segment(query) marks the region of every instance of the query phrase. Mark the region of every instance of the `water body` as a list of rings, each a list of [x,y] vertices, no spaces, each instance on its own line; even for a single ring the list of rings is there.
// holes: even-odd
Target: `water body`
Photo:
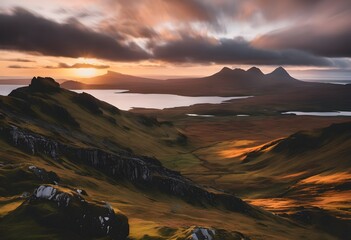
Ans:
[[[351,80],[344,79],[338,80],[321,79],[303,79],[301,80],[307,82],[324,83],[328,83],[333,84],[344,85],[351,84]]]
[[[22,87],[25,85],[0,85],[0,95],[6,96],[11,93],[11,91],[20,87]]]
[[[151,94],[129,93],[124,90],[78,90],[75,92],[85,92],[92,95],[97,98],[104,101],[109,103],[123,110],[129,110],[133,108],[146,108],[159,109],[179,107],[186,106],[190,106],[196,104],[202,104],[206,103],[217,104],[227,101],[235,99],[243,99],[248,98],[253,96],[228,97],[206,96],[194,97],[184,96],[169,94]]]
[[[214,115],[207,115],[193,114],[186,114],[187,116],[192,117],[214,117]]]
[[[194,97],[184,96],[168,94],[150,94],[130,93],[126,92],[127,90],[100,90],[74,90],[79,93],[85,92],[101,100],[109,103],[123,110],[129,110],[133,108],[150,108],[157,109],[172,108],[177,107],[188,106],[196,104],[202,104],[206,103],[217,104],[227,101],[235,99],[243,99],[248,98],[253,96],[227,97],[208,96]],[[11,91],[15,89],[24,86],[22,85],[0,85],[0,95],[8,95]]]
[[[206,115],[196,114],[190,113],[192,114],[186,114],[187,116],[192,117],[207,117],[207,118],[211,117],[215,117],[215,115]],[[238,114],[240,115],[234,115],[237,117],[248,117],[251,115],[242,114]]]
[[[342,111],[324,112],[310,112],[294,111],[290,111],[288,112],[283,112],[282,114],[286,115],[290,114],[291,115],[308,116],[318,116],[327,117],[342,116],[346,116],[351,117],[351,111]]]

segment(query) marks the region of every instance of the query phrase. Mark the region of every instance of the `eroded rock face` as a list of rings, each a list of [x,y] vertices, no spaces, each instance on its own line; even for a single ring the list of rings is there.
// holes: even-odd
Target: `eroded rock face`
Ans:
[[[34,77],[32,80],[30,85],[29,86],[30,89],[34,91],[43,92],[41,91],[48,92],[56,92],[60,91],[60,86],[53,78],[47,77]]]
[[[79,233],[80,235],[92,237],[105,237],[107,236],[113,239],[120,240],[126,239],[129,234],[129,226],[127,217],[120,213],[115,213],[114,209],[107,203],[87,200],[75,191],[71,189],[50,185],[40,185],[34,192],[25,204],[32,206],[40,207],[43,204],[49,203],[51,207],[57,210],[52,213],[52,218],[58,222],[62,222],[63,227],[67,227]]]
[[[4,128],[0,129],[1,132],[7,136],[7,140],[13,145],[28,153],[34,154],[39,153],[43,154],[50,157],[54,159],[58,159],[58,149],[59,147],[57,142],[43,137],[39,135],[28,133],[30,132],[23,131],[14,126],[9,127],[11,128]]]
[[[222,229],[207,228],[201,227],[194,227],[189,237],[187,237],[187,240],[250,240],[250,239],[241,233],[237,232],[229,232]]]
[[[45,169],[41,168],[32,165],[28,167],[29,172],[30,171],[38,178],[42,181],[46,183],[58,184],[60,180],[60,179],[56,173],[51,171],[46,171]]]
[[[210,193],[183,176],[179,173],[168,169],[162,166],[160,162],[156,159],[143,156],[138,156],[128,152],[121,152],[117,154],[109,153],[99,149],[89,148],[79,148],[61,143],[43,136],[26,131],[13,126],[1,127],[0,132],[7,142],[31,154],[48,156],[54,159],[58,159],[63,156],[72,161],[92,166],[109,176],[117,180],[127,180],[138,186],[145,188],[152,188],[168,194],[177,196],[190,203],[200,205],[207,205],[220,206],[232,211],[243,212],[247,214],[251,214],[255,212],[253,208],[235,196],[223,193],[221,194]]]
[[[195,228],[191,236],[191,239],[196,240],[211,240],[215,237],[216,233],[216,231],[212,229],[202,228]]]

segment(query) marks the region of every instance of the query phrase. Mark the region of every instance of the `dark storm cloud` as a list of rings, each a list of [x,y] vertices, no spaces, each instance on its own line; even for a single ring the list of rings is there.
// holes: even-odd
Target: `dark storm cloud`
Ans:
[[[249,42],[239,38],[235,39],[224,39],[218,40],[201,37],[191,38],[184,37],[184,38],[166,43],[162,45],[154,47],[154,57],[165,61],[182,63],[180,62],[203,62],[226,63],[274,65],[298,65],[321,66],[337,66],[342,63],[325,58],[312,55],[301,51],[293,50],[282,50],[278,51],[261,49],[251,46]]]
[[[111,66],[105,65],[100,65],[84,63],[76,63],[72,65],[69,65],[65,63],[60,63],[56,66],[46,66],[45,68],[53,69],[68,68],[89,68],[102,69],[106,69],[110,67]]]
[[[296,26],[286,29],[269,33],[258,38],[254,42],[254,44],[261,47],[273,49],[297,49],[323,56],[334,57],[351,57],[351,21],[347,18],[345,22],[334,24],[335,23],[323,24],[317,23],[308,25]]]
[[[189,29],[192,23],[200,23],[205,24],[196,31],[208,31],[223,32],[231,30],[229,24],[238,24],[245,23],[253,27],[262,26],[269,26],[280,23],[285,27],[278,32],[269,33],[253,43],[261,48],[292,51],[287,49],[295,49],[326,57],[350,57],[351,41],[351,22],[349,18],[351,10],[351,1],[347,0],[330,1],[326,0],[203,0],[141,0],[135,1],[121,0],[119,1],[106,1],[114,6],[111,10],[116,12],[116,16],[102,24],[101,28],[112,34],[127,35],[132,38],[146,38],[156,41],[164,41],[162,33],[155,31],[155,27],[167,23],[171,23],[172,28],[168,29],[175,35],[184,28]]]
[[[185,62],[206,64],[207,63],[222,63],[268,65],[284,65],[350,67],[350,62],[344,59],[328,58],[329,57],[351,57],[350,47],[351,25],[348,20],[348,1],[341,0],[334,4],[324,0],[313,0],[309,1],[297,0],[284,0],[280,1],[266,0],[251,0],[239,1],[219,0],[215,1],[205,0],[143,0],[133,1],[125,0],[113,1],[105,0],[111,5],[106,6],[106,17],[99,22],[90,29],[74,17],[61,24],[33,14],[19,7],[10,13],[0,12],[0,34],[0,49],[8,49],[53,56],[75,57],[92,57],[116,61],[160,60],[176,63]],[[250,42],[237,38],[218,39],[212,29],[219,30],[234,22],[227,19],[235,20],[236,25],[239,21],[253,23],[258,19],[269,26],[269,22],[294,20],[284,29],[267,34]],[[48,68],[71,68],[80,66],[59,65],[57,66],[48,66]],[[302,23],[299,18],[306,19],[306,23]],[[141,48],[135,42],[140,43]]]
[[[0,13],[0,44],[0,49],[7,49],[33,52],[37,52],[44,55],[72,57],[93,57],[117,61],[134,61],[148,58],[148,54],[135,44],[124,44],[105,34],[96,32],[73,24],[60,24],[55,22],[35,15],[21,8],[16,8],[11,15]]]
[[[133,1],[127,0],[121,0],[117,1],[111,0],[104,1],[106,10],[116,15],[112,19],[112,24],[119,25],[125,24],[125,22],[132,23],[131,27],[142,28],[139,26],[154,27],[166,22],[176,25],[186,25],[194,23],[202,23],[210,30],[217,32],[225,32],[229,26],[228,22],[236,23],[241,22],[246,22],[253,26],[265,24],[278,21],[294,20],[294,18],[302,18],[317,14],[315,10],[320,10],[326,8],[325,0],[224,0],[137,0]],[[339,6],[341,2],[346,2],[346,0],[339,0],[332,4]]]
[[[351,57],[351,23],[350,19],[351,7],[351,1],[347,0],[340,0],[338,1],[298,1],[294,4],[296,5],[300,4],[305,9],[310,9],[310,11],[299,11],[300,17],[295,23],[287,27],[270,32],[256,38],[253,42],[254,45],[264,48],[275,49],[296,49],[322,56],[331,57]],[[315,3],[311,8],[309,5],[310,3]],[[310,7],[305,7],[306,5]]]

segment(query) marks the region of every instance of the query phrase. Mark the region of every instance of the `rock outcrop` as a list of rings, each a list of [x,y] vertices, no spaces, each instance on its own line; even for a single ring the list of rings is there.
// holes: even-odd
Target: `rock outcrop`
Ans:
[[[60,90],[60,86],[53,78],[47,77],[34,77],[32,80],[30,86],[29,84],[29,89],[33,91],[42,92],[57,92]]]
[[[199,227],[193,227],[191,231],[189,236],[185,239],[190,240],[250,240],[250,238],[246,237],[246,236],[239,232],[229,232],[222,229],[209,228]]]
[[[45,169],[41,168],[32,165],[28,167],[29,171],[31,171],[37,178],[46,183],[58,184],[60,180],[60,179],[56,173],[52,171],[46,171]]]
[[[21,208],[41,209],[45,204],[49,204],[51,210],[50,219],[48,222],[48,228],[54,222],[60,225],[54,227],[61,227],[70,229],[80,235],[90,237],[104,237],[108,236],[112,239],[121,240],[126,239],[129,234],[129,226],[127,217],[120,213],[115,213],[114,209],[107,203],[95,201],[86,200],[83,196],[72,189],[60,187],[52,185],[40,185],[34,192],[24,203]],[[41,210],[32,212],[38,217],[41,218]]]
[[[207,191],[200,186],[185,178],[180,173],[164,168],[157,159],[143,156],[138,156],[128,152],[111,153],[95,148],[80,148],[62,143],[49,138],[20,129],[14,126],[2,126],[0,129],[1,136],[10,144],[28,153],[35,155],[44,155],[56,159],[64,157],[78,163],[88,165],[96,169],[117,180],[127,180],[134,184],[143,188],[155,189],[164,193],[176,196],[190,203],[203,206],[208,205],[223,207],[231,211],[242,212],[248,214],[257,214],[258,211],[240,199],[232,195],[221,193],[212,193]]]
[[[16,163],[9,161],[4,162],[0,162],[0,196],[5,197],[22,195],[21,197],[25,198],[30,194],[26,194],[29,192],[39,184],[59,184],[60,180],[59,176],[55,172],[51,171],[47,171],[46,169],[42,168],[32,165],[28,165],[28,163]]]

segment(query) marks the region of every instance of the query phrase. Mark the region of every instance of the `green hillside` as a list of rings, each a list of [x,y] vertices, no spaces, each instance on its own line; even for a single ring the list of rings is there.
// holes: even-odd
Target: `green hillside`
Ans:
[[[0,231],[1,239],[127,239],[170,239],[203,239],[209,236],[214,239],[295,239],[307,237],[314,239],[336,239],[336,235],[317,231],[313,225],[303,224],[299,221],[291,220],[289,216],[280,217],[256,207],[251,206],[237,197],[224,191],[212,188],[207,189],[184,177],[179,173],[163,166],[160,162],[183,164],[189,164],[189,170],[194,163],[193,155],[182,153],[188,151],[187,138],[169,123],[161,123],[154,119],[121,111],[86,94],[79,94],[62,89],[52,78],[34,78],[30,86],[13,91],[9,97],[1,97],[0,110]]]

